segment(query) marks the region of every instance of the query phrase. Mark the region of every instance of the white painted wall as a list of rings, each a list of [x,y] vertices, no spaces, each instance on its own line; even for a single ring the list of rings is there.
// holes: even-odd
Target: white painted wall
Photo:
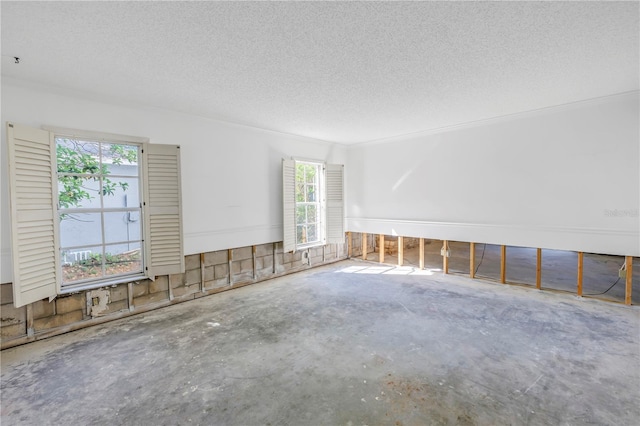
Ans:
[[[640,256],[640,150],[638,92],[498,119],[462,127],[349,148],[320,141],[211,120],[197,116],[144,107],[112,103],[58,93],[50,88],[28,87],[18,81],[2,79],[2,125],[9,121],[37,127],[47,125],[147,137],[154,143],[181,144],[184,225],[186,254],[278,241],[282,238],[281,157],[292,156],[346,164],[348,230],[453,240]],[[11,282],[10,237],[6,153],[6,131],[2,129],[0,189],[1,282]]]
[[[345,147],[316,140],[225,123],[196,116],[140,106],[122,105],[89,99],[85,96],[69,96],[48,88],[30,87],[18,81],[2,79],[2,169],[0,175],[0,200],[1,264],[0,279],[3,283],[12,281],[10,239],[10,227],[5,126],[7,121],[38,127],[45,125],[145,137],[153,143],[181,145],[181,151],[185,252],[191,254],[282,240],[282,197],[281,158],[293,156],[344,164],[346,159]]]
[[[482,122],[470,125],[349,148],[347,230],[396,235],[625,255],[640,256],[640,154],[638,92],[634,92]]]

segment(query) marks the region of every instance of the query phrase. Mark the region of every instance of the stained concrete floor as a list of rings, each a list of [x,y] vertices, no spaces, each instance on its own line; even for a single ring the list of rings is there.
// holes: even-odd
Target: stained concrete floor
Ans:
[[[144,425],[532,425],[566,424],[637,425],[640,418],[640,308],[555,293],[406,268],[393,268],[360,261],[345,261],[3,351],[1,363],[1,425],[91,424]]]

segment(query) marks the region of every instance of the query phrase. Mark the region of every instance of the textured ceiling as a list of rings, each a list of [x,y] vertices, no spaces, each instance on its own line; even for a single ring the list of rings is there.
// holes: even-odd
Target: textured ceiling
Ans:
[[[334,142],[354,143],[391,137],[633,90],[639,89],[639,2],[272,2],[1,2],[2,75],[101,99],[169,109]],[[11,56],[20,56],[21,64],[14,65]]]

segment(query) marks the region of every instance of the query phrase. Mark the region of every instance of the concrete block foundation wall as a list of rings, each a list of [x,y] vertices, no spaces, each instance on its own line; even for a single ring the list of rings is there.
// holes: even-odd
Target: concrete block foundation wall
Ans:
[[[0,345],[3,349],[109,321],[251,284],[330,263],[347,258],[347,244],[334,244],[306,249],[292,253],[284,253],[281,242],[209,252],[185,256],[185,273],[158,277],[153,281],[147,279],[60,296],[51,302],[46,299],[18,308],[13,307],[12,283],[0,284]]]

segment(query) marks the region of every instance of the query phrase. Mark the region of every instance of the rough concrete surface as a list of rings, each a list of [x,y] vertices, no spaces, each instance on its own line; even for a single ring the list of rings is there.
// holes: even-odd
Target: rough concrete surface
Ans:
[[[355,261],[346,261],[2,351],[1,425],[93,424],[142,425],[528,425],[637,425],[640,418],[640,309],[622,305],[453,276]]]

